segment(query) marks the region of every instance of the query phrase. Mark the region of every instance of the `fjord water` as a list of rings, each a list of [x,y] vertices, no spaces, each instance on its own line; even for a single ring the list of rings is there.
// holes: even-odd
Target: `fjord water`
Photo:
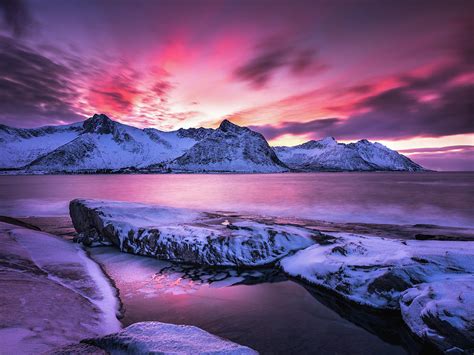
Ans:
[[[152,203],[170,206],[212,210],[220,210],[276,216],[285,216],[342,222],[353,222],[411,224],[421,223],[464,227],[474,227],[472,208],[474,204],[474,173],[386,173],[323,173],[301,174],[263,174],[121,175],[60,175],[38,176],[0,176],[0,214],[14,216],[33,216],[68,215],[68,200],[80,197]]]

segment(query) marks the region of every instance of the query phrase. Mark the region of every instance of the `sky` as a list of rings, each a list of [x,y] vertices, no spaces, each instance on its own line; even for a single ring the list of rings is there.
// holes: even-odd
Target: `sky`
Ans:
[[[0,0],[0,123],[25,128],[78,122],[97,113],[104,113],[115,120],[139,127],[153,127],[164,130],[193,127],[216,127],[224,119],[249,127],[263,134],[272,145],[294,145],[332,135],[341,143],[366,139],[380,142],[403,153],[428,168],[438,170],[474,170],[474,1],[356,0],[287,0],[175,0],[171,1],[149,0]]]

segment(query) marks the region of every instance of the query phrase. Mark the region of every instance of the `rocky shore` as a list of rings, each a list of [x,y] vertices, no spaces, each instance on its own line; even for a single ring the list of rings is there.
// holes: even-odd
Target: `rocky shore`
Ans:
[[[196,327],[153,322],[138,323],[121,330],[118,298],[115,290],[98,265],[88,257],[84,249],[80,246],[48,233],[42,232],[36,226],[11,218],[2,218],[0,225],[0,297],[0,354],[107,354],[116,352],[125,353],[166,353],[257,354],[254,350],[218,337]]]
[[[253,269],[263,266],[301,281],[326,304],[338,310],[346,301],[357,323],[365,324],[371,311],[356,311],[365,309],[395,314],[415,338],[441,352],[467,354],[474,350],[474,244],[468,231],[432,226],[401,226],[334,224],[321,221],[307,221],[188,210],[149,205],[89,200],[73,200],[70,205],[71,219],[78,234],[74,239],[89,247],[109,245],[127,253],[154,257],[162,261],[166,270],[176,273],[182,264],[193,284],[201,279],[222,287],[247,282],[261,272]],[[197,352],[240,354],[255,353],[252,349],[215,336],[200,329],[156,322],[137,323],[120,332],[119,303],[115,290],[97,264],[90,260],[83,247],[70,241],[75,233],[68,218],[31,218],[20,220],[4,217],[0,221],[1,264],[0,283],[5,291],[1,293],[2,315],[0,331],[2,349],[23,353],[51,352],[56,354],[125,352],[132,353],[160,351],[167,353],[179,350]],[[220,268],[219,277],[201,275],[202,268]],[[62,238],[40,231],[36,225],[57,235]],[[359,312],[364,319],[355,317]],[[190,336],[193,342],[185,341]]]
[[[312,285],[333,291],[341,297],[363,307],[400,312],[405,322],[413,334],[444,352],[468,352],[474,350],[474,243],[470,241],[448,240],[412,240],[345,233],[322,233],[312,227],[277,223],[242,216],[200,212],[147,205],[91,200],[73,200],[70,205],[71,218],[82,241],[88,244],[109,244],[117,246],[121,251],[142,255],[152,256],[169,261],[218,266],[251,267],[263,265],[274,265],[288,274]]]

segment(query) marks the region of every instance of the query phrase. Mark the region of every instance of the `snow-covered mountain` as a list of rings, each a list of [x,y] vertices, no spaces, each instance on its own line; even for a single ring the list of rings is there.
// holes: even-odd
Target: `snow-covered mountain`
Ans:
[[[354,143],[345,144],[339,143],[332,137],[328,137],[321,140],[315,141],[314,140],[292,147],[275,147],[274,149],[279,159],[292,169],[306,171],[423,171],[423,168],[406,157],[393,150],[390,149],[379,143],[372,143],[364,139]]]
[[[1,149],[0,164],[0,168],[19,168],[63,145],[78,137],[82,130],[82,123],[76,123],[71,125],[57,126],[49,126],[33,129],[12,128],[4,125],[0,125],[0,145]]]
[[[64,171],[68,172],[91,171],[102,169],[120,169],[132,167],[137,169],[171,160],[181,155],[202,138],[203,134],[184,134],[180,131],[164,132],[154,129],[140,129],[113,121],[105,115],[97,114],[82,123],[69,126],[47,127],[49,134],[44,137],[45,141],[51,140],[51,145],[37,149],[38,154],[30,155],[33,159],[26,163],[25,158],[14,164],[5,163],[2,158],[2,167],[19,167],[24,166],[27,171],[34,172],[40,171],[49,172]],[[8,143],[9,151],[20,153],[20,156],[26,156],[25,147],[35,146],[37,141],[27,136],[22,139],[9,139],[15,143]],[[14,160],[14,154],[10,154],[10,160]],[[28,132],[31,130],[22,130]]]
[[[289,170],[278,158],[273,150],[262,135],[247,128],[238,126],[225,119],[217,129],[213,131],[192,147],[183,155],[174,160],[169,166],[174,170],[185,171],[220,172],[281,172]]]
[[[195,128],[166,132],[151,128],[140,129],[114,121],[103,114],[96,114],[85,121],[69,125],[44,127],[33,129],[21,129],[0,125],[0,169],[34,173],[52,173],[65,172],[70,173],[125,170],[156,172],[256,172],[265,173],[291,171],[352,171],[397,170],[414,171],[423,170],[420,166],[403,156],[377,143],[371,143],[365,140],[349,144],[339,144],[332,137],[317,141],[311,141],[295,147],[270,147],[264,137],[259,133],[224,120],[217,129]]]

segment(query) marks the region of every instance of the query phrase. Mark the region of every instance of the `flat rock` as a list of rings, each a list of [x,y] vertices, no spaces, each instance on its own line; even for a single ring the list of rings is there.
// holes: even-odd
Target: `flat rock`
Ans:
[[[103,349],[111,353],[144,354],[235,354],[243,355],[259,354],[250,348],[229,341],[211,334],[195,326],[169,324],[158,322],[140,322],[131,325],[117,333],[98,338],[84,340],[83,342]]]
[[[86,337],[100,336],[120,329],[120,324],[116,317],[118,306],[114,291],[98,266],[86,256],[85,252],[76,244],[67,242],[49,234],[0,222],[0,353],[10,354],[17,353],[35,354],[45,352],[62,345],[77,342]]]
[[[290,253],[307,247],[315,243],[314,239],[319,236],[319,232],[302,227],[283,225],[270,225],[243,218],[228,218],[222,215],[200,212],[192,210],[133,203],[92,200],[77,199],[70,202],[70,215],[75,228],[85,244],[111,243],[119,247],[121,251],[140,255],[153,256],[159,259],[201,265],[237,266],[250,267],[272,264]]]

